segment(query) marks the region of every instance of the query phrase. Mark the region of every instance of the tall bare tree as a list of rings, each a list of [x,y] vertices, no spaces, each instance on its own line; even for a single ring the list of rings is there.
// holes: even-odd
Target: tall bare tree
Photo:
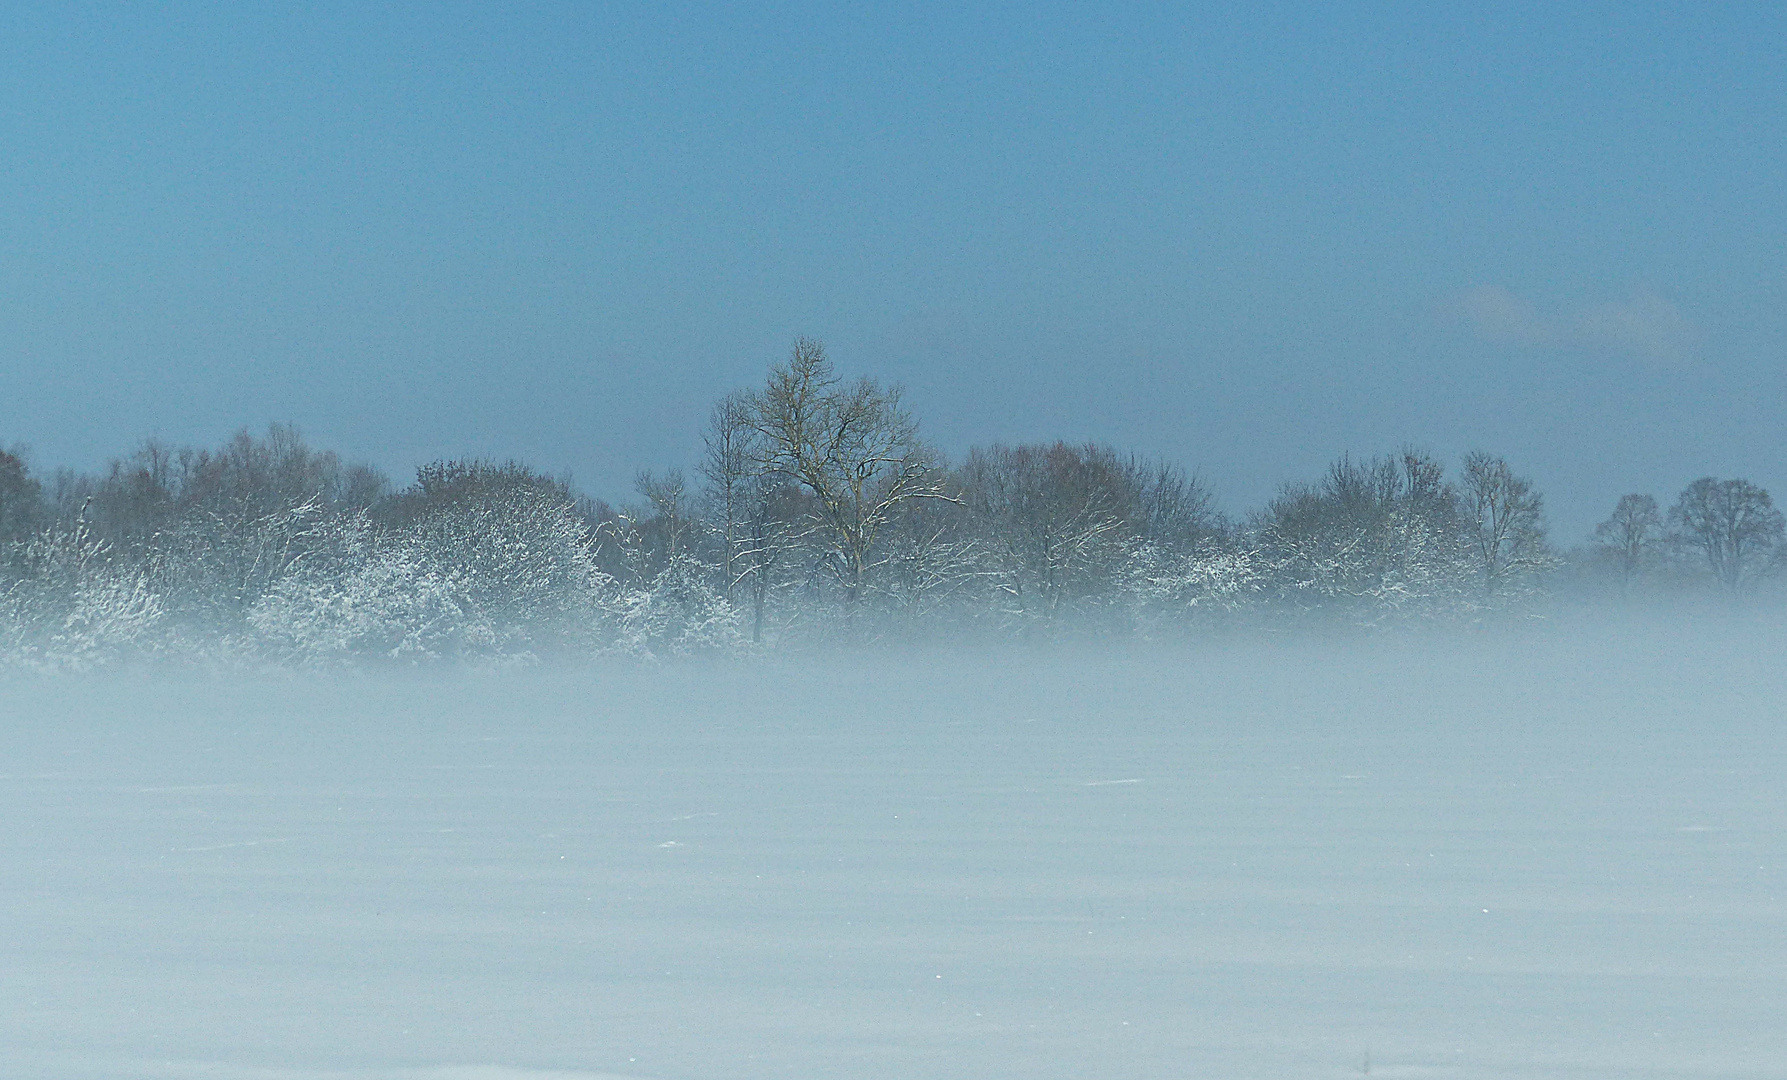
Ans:
[[[915,422],[903,405],[901,387],[881,385],[867,376],[846,384],[838,377],[822,343],[802,337],[795,342],[789,360],[771,370],[765,388],[751,399],[752,424],[761,441],[760,452],[763,471],[782,475],[811,493],[812,533],[827,548],[828,562],[845,591],[849,613],[859,609],[871,570],[877,565],[877,540],[897,510],[914,499],[947,498],[933,455],[918,439]]]

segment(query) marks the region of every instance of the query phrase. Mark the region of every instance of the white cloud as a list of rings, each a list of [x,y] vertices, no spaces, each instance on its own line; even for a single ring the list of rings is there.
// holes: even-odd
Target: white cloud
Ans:
[[[1653,291],[1641,288],[1627,299],[1592,304],[1559,314],[1549,313],[1505,287],[1487,284],[1457,294],[1447,308],[1480,340],[1494,344],[1524,346],[1551,346],[1622,356],[1656,365],[1675,366],[1692,361],[1698,336],[1696,328],[1673,303]]]
[[[1692,326],[1675,305],[1653,292],[1640,291],[1627,300],[1593,305],[1576,313],[1570,327],[1572,336],[1582,347],[1633,356],[1658,363],[1674,365],[1690,358],[1696,335]]]
[[[1529,345],[1546,344],[1554,338],[1554,332],[1531,303],[1502,286],[1481,286],[1466,291],[1456,298],[1455,310],[1479,338],[1495,343]]]

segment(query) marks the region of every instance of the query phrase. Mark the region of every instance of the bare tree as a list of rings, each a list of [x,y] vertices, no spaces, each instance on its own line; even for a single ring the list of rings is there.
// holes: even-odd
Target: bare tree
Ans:
[[[712,527],[721,541],[721,567],[727,600],[736,602],[741,597],[750,606],[751,642],[761,643],[768,601],[778,585],[777,574],[793,541],[797,521],[807,514],[807,503],[794,481],[774,467],[758,425],[757,398],[748,391],[736,391],[714,404],[704,435],[704,456],[700,465]]]
[[[1552,561],[1546,542],[1542,497],[1527,478],[1515,475],[1504,459],[1477,450],[1465,456],[1463,467],[1463,500],[1467,519],[1474,527],[1472,537],[1486,594],[1495,597],[1551,567]]]
[[[885,387],[866,377],[847,384],[839,380],[821,342],[802,337],[795,342],[789,360],[771,370],[765,389],[752,398],[752,424],[761,440],[762,471],[777,473],[804,487],[812,496],[813,534],[826,546],[829,564],[845,590],[848,613],[858,610],[871,572],[877,564],[877,538],[897,510],[914,499],[946,498],[931,452],[918,441],[915,423],[903,405],[900,387]]]
[[[968,502],[985,527],[1004,567],[1003,588],[1022,610],[1053,619],[1074,596],[1096,592],[1121,564],[1125,541],[1137,533],[1137,518],[1156,508],[1143,506],[1139,484],[1143,469],[1128,467],[1109,446],[1073,446],[1059,442],[1052,445],[989,446],[972,449],[961,471]]]
[[[1124,467],[1139,503],[1133,519],[1141,534],[1156,542],[1176,546],[1201,544],[1226,532],[1227,523],[1215,507],[1214,496],[1199,475],[1168,462],[1156,462],[1132,455]]]
[[[751,641],[761,643],[769,598],[784,582],[786,564],[784,558],[798,543],[799,522],[812,516],[809,507],[812,497],[792,481],[777,473],[760,473],[754,477],[748,490],[738,537],[738,578],[751,609]]]
[[[12,540],[22,540],[39,526],[43,510],[42,485],[30,475],[22,451],[14,452],[0,450],[0,543]]]
[[[151,545],[180,516],[183,487],[178,458],[182,455],[173,447],[156,439],[145,440],[133,454],[111,461],[106,475],[79,491],[70,491],[59,512],[70,524],[77,515],[99,537],[123,555],[145,558]]]
[[[1684,488],[1668,515],[1674,539],[1682,548],[1699,553],[1721,586],[1733,594],[1745,590],[1766,571],[1783,544],[1784,523],[1782,514],[1775,508],[1767,491],[1744,479],[1721,480],[1705,476]]]
[[[661,534],[664,550],[664,563],[674,562],[686,549],[685,535],[693,523],[686,481],[681,469],[669,469],[661,477],[646,469],[636,475],[635,486],[640,495],[646,499],[654,520],[655,531]]]
[[[745,571],[741,559],[744,522],[748,516],[748,505],[759,474],[760,451],[749,393],[735,391],[714,404],[703,436],[705,452],[699,470],[707,483],[707,493],[716,529],[722,541],[721,557],[725,594],[730,600]]]
[[[1610,518],[1596,526],[1594,533],[1595,543],[1611,562],[1618,576],[1622,596],[1626,595],[1652,561],[1663,538],[1663,522],[1656,499],[1649,494],[1626,494],[1620,498]]]

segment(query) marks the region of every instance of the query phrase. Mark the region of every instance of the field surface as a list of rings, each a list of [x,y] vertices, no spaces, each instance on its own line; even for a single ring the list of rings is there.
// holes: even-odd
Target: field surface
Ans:
[[[1787,1069],[1787,653],[1777,635],[1528,637],[1520,641],[979,654],[929,652],[745,666],[388,678],[13,679],[0,691],[0,1075],[91,1080],[513,1080],[620,1076],[672,1080],[895,1078],[1783,1077]]]

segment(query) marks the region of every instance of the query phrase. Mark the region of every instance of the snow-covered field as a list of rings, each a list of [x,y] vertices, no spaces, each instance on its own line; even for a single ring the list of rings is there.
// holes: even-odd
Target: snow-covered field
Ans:
[[[0,1074],[8,1077],[519,1080],[526,1077],[823,1078],[1779,1077],[1787,1074],[1787,652],[1777,636],[1732,633],[1682,642],[1659,636],[1321,648],[1289,645],[1092,654],[889,654],[866,660],[598,673],[277,680],[57,679],[0,683]]]

